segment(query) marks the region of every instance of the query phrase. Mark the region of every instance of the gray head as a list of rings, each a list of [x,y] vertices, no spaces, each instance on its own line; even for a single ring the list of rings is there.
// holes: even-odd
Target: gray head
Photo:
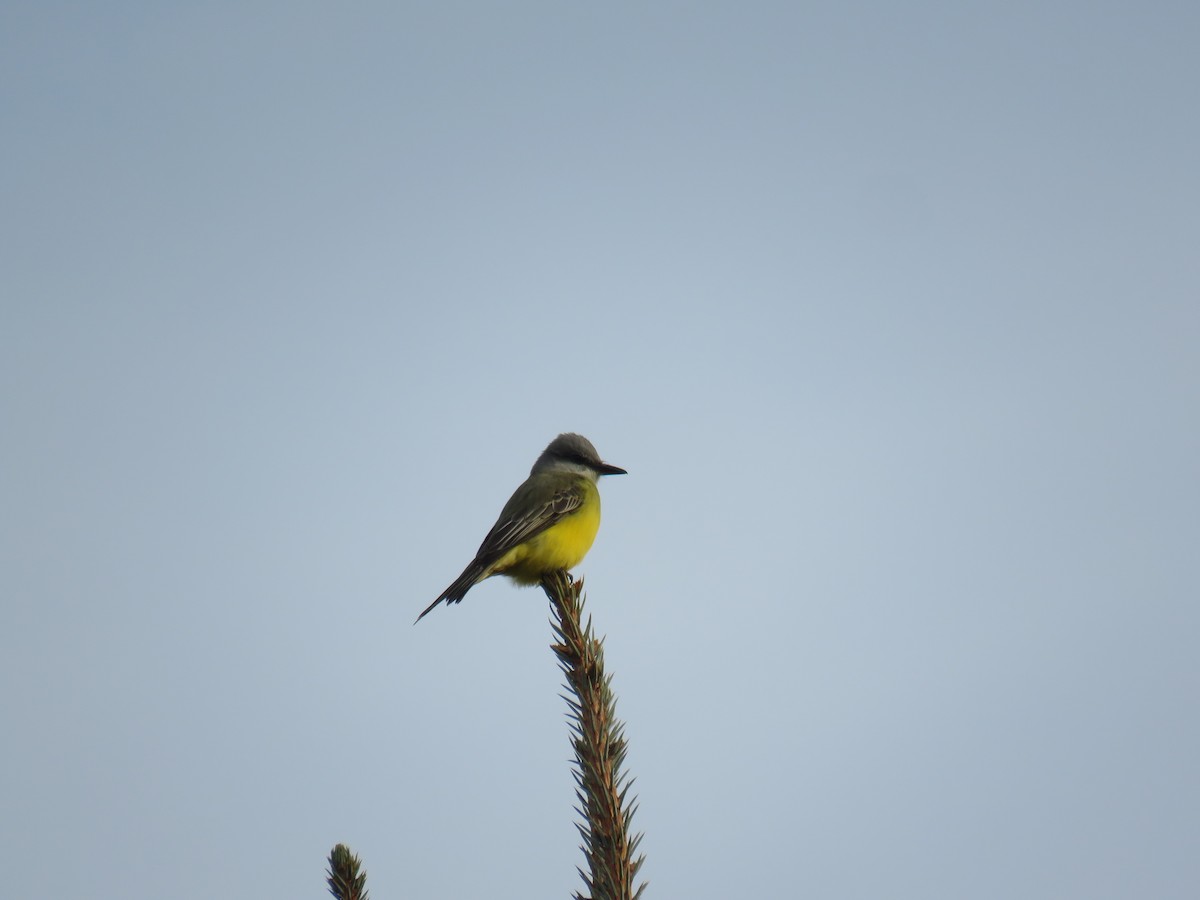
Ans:
[[[594,479],[601,475],[626,474],[626,470],[603,462],[591,442],[581,435],[572,433],[564,433],[555,438],[539,456],[530,473],[535,474],[549,470],[560,471],[572,471]]]

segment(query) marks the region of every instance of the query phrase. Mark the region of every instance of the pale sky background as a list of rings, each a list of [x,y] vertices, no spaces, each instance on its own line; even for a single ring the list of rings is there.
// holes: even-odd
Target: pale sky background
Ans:
[[[0,451],[1,868],[9,897],[323,898],[325,854],[340,840],[364,857],[372,898],[565,897],[580,885],[567,726],[543,595],[496,579],[413,627],[413,617],[457,575],[538,453],[557,432],[577,429],[630,475],[603,481],[605,523],[582,572],[628,731],[651,898],[799,897],[838,900],[1194,898],[1200,890],[1200,4],[1038,3],[642,4],[6,3],[0,11]]]

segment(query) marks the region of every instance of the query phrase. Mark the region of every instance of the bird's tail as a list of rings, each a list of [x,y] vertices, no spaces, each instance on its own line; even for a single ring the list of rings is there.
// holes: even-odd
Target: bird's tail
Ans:
[[[469,565],[451,585],[417,617],[414,623],[418,622],[444,600],[447,604],[460,602],[471,587],[486,577],[485,567],[476,561]]]

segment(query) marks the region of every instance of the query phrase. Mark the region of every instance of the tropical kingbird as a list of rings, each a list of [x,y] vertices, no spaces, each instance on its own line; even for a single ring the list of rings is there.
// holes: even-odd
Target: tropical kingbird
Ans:
[[[626,474],[626,470],[603,462],[591,442],[579,434],[567,433],[554,438],[534,464],[529,477],[512,495],[482,543],[474,559],[451,585],[418,616],[417,622],[441,602],[459,603],[472,586],[489,577],[502,574],[521,584],[535,584],[552,571],[572,568],[582,560],[592,545],[600,523],[600,502],[597,481],[601,475]]]

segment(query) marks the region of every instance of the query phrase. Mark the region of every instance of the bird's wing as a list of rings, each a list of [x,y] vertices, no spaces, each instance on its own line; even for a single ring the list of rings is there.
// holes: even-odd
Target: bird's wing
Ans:
[[[578,479],[570,478],[555,486],[549,498],[538,504],[530,504],[530,494],[545,495],[547,485],[538,482],[536,475],[521,485],[506,504],[498,519],[480,545],[475,561],[485,569],[499,560],[509,551],[549,528],[582,505],[585,499],[585,491]]]
[[[577,478],[545,474],[530,477],[515,491],[481,545],[475,558],[452,584],[418,616],[417,622],[444,600],[447,604],[459,602],[471,587],[490,574],[490,568],[512,549],[549,528],[564,517],[581,506],[585,499],[585,489]],[[549,499],[539,503],[530,498],[548,495]]]

